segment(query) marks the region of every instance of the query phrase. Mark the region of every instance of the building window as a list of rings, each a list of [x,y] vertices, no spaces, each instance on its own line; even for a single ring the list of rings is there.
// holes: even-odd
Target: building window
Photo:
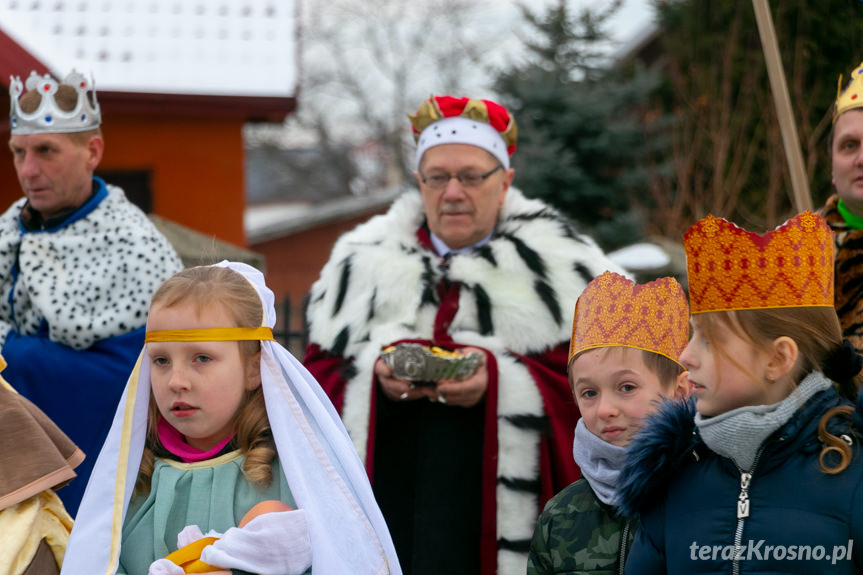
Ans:
[[[151,181],[151,171],[147,170],[97,170],[95,175],[102,178],[105,182],[119,187],[123,189],[127,198],[133,203],[146,213],[151,213],[153,208]]]

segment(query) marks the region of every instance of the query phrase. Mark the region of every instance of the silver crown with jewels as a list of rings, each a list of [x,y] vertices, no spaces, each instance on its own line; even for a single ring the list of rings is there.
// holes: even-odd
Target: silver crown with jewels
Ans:
[[[56,80],[47,74],[42,77],[33,70],[26,81],[27,92],[37,90],[41,97],[40,106],[32,113],[26,113],[19,107],[19,99],[24,92],[25,85],[19,77],[10,77],[10,123],[12,135],[25,135],[43,133],[70,133],[86,131],[97,128],[101,123],[101,109],[96,98],[96,94],[92,79],[88,81],[81,73],[74,70],[61,82],[75,89],[77,93],[77,104],[72,111],[64,111],[58,106],[55,98],[59,85]],[[92,91],[92,105],[87,95],[87,91]]]

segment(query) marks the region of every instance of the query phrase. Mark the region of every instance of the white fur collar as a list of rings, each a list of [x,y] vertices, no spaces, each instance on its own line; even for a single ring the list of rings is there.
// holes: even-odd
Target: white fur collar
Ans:
[[[590,279],[607,269],[625,273],[606,258],[591,239],[577,234],[566,219],[541,201],[524,197],[520,191],[510,188],[503,206],[495,235],[487,245],[471,254],[453,256],[446,271],[441,269],[438,255],[420,245],[415,233],[424,220],[420,194],[414,191],[403,194],[385,215],[376,217],[340,238],[319,280],[313,287],[310,308],[311,340],[330,350],[343,346],[347,356],[354,355],[377,332],[392,339],[408,337],[430,338],[433,332],[435,287],[442,277],[462,283],[460,307],[449,332],[457,342],[461,333],[478,333],[499,339],[502,346],[520,353],[540,352],[569,338],[572,314],[577,297]]]

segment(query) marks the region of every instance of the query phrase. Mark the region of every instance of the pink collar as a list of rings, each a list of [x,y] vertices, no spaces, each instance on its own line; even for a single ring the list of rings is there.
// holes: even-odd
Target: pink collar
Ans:
[[[160,415],[157,426],[159,439],[163,446],[174,455],[178,457],[185,463],[191,463],[206,460],[213,457],[217,454],[234,438],[235,434],[233,433],[228,436],[208,451],[202,451],[188,444],[181,433],[171,425]]]

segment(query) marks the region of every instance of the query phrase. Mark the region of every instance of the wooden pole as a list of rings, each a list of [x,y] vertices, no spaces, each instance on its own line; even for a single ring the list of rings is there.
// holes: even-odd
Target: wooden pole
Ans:
[[[812,209],[812,202],[795,122],[771,14],[767,0],[752,0],[772,91],[776,108],[786,156],[790,171],[795,207],[798,212]]]

